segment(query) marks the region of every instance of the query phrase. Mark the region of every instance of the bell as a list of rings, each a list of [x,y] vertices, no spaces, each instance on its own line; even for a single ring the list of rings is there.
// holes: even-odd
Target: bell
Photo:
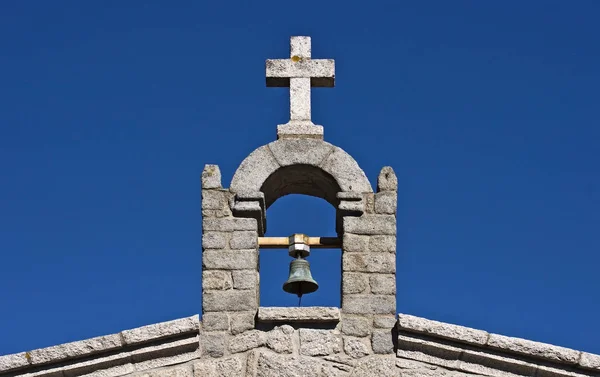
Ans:
[[[301,258],[297,258],[290,263],[289,274],[288,280],[283,285],[283,290],[289,293],[293,293],[300,297],[304,294],[315,292],[318,288],[318,284],[312,277],[309,262]]]

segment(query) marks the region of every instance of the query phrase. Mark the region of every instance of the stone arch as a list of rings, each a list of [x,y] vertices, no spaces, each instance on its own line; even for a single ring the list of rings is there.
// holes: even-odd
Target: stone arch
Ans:
[[[229,189],[235,193],[255,193],[260,192],[264,194],[266,208],[280,197],[290,194],[304,194],[323,198],[337,208],[339,193],[373,193],[372,188],[366,176],[358,164],[350,155],[340,148],[318,139],[281,139],[256,149],[241,163],[234,175]]]

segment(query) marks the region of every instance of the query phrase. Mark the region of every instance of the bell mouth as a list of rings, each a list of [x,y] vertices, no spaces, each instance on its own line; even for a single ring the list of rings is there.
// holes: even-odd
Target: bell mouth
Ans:
[[[283,289],[285,292],[298,295],[299,297],[305,294],[312,293],[318,290],[318,285],[316,282],[304,281],[305,282],[299,281],[294,282],[287,282],[283,285]]]
[[[284,283],[282,288],[285,292],[294,294],[300,297],[305,294],[315,292],[318,288],[318,284],[312,277],[310,270],[310,266],[309,262],[299,257],[290,263],[289,274],[288,280]]]

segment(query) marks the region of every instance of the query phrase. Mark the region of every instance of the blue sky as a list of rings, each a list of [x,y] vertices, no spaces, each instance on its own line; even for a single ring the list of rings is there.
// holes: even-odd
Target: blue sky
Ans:
[[[275,139],[276,125],[288,120],[288,90],[265,87],[264,59],[288,57],[290,35],[311,35],[314,58],[336,58],[336,87],[313,90],[313,120],[325,127],[325,140],[343,148],[357,160],[373,184],[382,166],[391,165],[399,177],[397,311],[600,354],[600,273],[600,148],[600,23],[600,2],[582,0],[575,2],[553,1],[292,2],[108,1],[104,2],[36,1],[2,2],[0,13],[0,355],[73,341],[201,312],[201,257],[200,174],[205,163],[219,163],[227,187],[238,164],[254,149]],[[278,200],[268,211],[269,236],[305,232],[315,235],[333,235],[334,209],[320,199],[291,196]],[[337,305],[339,301],[339,251],[316,251],[310,258],[320,291],[303,299],[305,305]],[[261,305],[295,305],[296,299],[280,291],[290,260],[284,252],[266,251],[261,254]]]

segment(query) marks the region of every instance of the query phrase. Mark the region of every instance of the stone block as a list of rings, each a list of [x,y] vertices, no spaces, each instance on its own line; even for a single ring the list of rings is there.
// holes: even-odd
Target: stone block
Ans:
[[[389,295],[343,295],[343,312],[347,314],[391,314],[395,313],[396,302],[395,301],[395,296]]]
[[[383,294],[396,295],[396,280],[394,274],[374,274],[370,276],[370,281],[371,293],[378,294]]]
[[[222,188],[221,181],[221,173],[218,165],[214,165],[206,164],[201,175],[202,189],[218,189]]]
[[[194,365],[194,377],[207,377],[242,376],[243,368],[242,360],[238,357],[227,357],[229,358],[217,359],[207,359],[198,361]]]
[[[206,312],[233,311],[246,311],[255,310],[258,305],[256,294],[252,291],[244,291],[231,290],[227,291],[208,291],[203,294],[203,311]]]
[[[266,336],[264,332],[259,330],[251,330],[230,338],[229,341],[229,352],[234,353],[244,352],[251,349],[260,347],[266,344]]]
[[[191,365],[183,365],[180,366],[151,371],[144,374],[138,376],[140,377],[193,377],[193,369]]]
[[[347,337],[343,337],[344,348],[344,352],[349,356],[353,358],[358,359],[366,356],[371,354],[371,348],[368,342],[368,339],[361,338]]]
[[[286,139],[317,139],[322,140],[324,132],[323,126],[319,125],[310,124],[306,122],[290,122],[281,125],[277,125],[277,137],[279,140]]]
[[[394,191],[386,191],[375,194],[375,201],[374,205],[375,213],[380,214],[387,214],[396,215],[397,209],[397,193]]]
[[[395,273],[396,262],[394,254],[386,253],[344,253],[342,257],[342,271],[376,273]]]
[[[337,207],[339,215],[340,214],[343,216],[351,216],[353,215],[358,216],[362,215],[365,211],[364,205],[362,202],[358,202],[342,200]]]
[[[256,269],[258,265],[258,254],[256,250],[237,250],[233,251],[219,250],[205,250],[203,253],[203,267],[207,269],[222,269],[227,270],[250,269]]]
[[[400,334],[398,337],[398,346],[397,357],[419,361],[430,364],[441,366],[445,368],[458,369],[460,355],[461,355],[464,349],[447,345],[434,341],[424,340]]]
[[[144,347],[133,349],[129,353],[125,352],[118,355],[113,355],[106,357],[120,356],[124,360],[136,362],[136,369],[140,370],[142,366],[148,366],[153,367],[169,365],[179,362],[184,359],[190,360],[201,356],[200,351],[200,334],[194,336],[178,340],[173,340],[161,343],[154,343]],[[100,369],[98,365],[95,370]]]
[[[375,316],[373,319],[373,326],[376,328],[390,329],[394,328],[397,324],[397,320],[395,316],[391,316],[387,315],[389,316]]]
[[[232,288],[233,284],[231,274],[232,273],[228,271],[216,270],[204,270],[202,273],[202,286],[203,290],[228,290]]]
[[[257,247],[258,237],[256,231],[242,231],[238,232],[234,232],[231,237],[230,241],[230,245],[231,249],[252,249]]]
[[[390,354],[394,353],[394,349],[392,329],[387,330],[374,330],[371,337],[371,341],[373,352],[377,354]]]
[[[341,339],[339,334],[334,330],[326,330],[299,328],[300,348],[300,354],[307,356],[325,356],[340,352],[341,348]]]
[[[283,167],[285,166],[301,164],[318,167],[329,153],[333,150],[333,146],[330,144],[321,140],[306,138],[300,139],[283,139],[273,142],[268,145],[279,165]]]
[[[223,209],[219,210],[202,210],[202,218],[206,219],[207,218],[222,218],[229,217],[233,214],[232,213],[229,207],[224,207]]]
[[[396,250],[396,236],[382,235],[374,235],[370,237],[369,242],[369,246],[368,250],[371,252],[389,252],[394,253]]]
[[[368,293],[369,287],[368,275],[366,274],[360,273],[342,272],[342,292],[345,294],[351,294]]]
[[[362,235],[358,235],[347,233],[343,234],[343,244],[342,249],[343,247],[344,252],[365,252],[369,250],[369,236]]]
[[[487,343],[488,346],[516,353],[572,364],[576,364],[579,360],[579,351],[557,346],[516,338],[495,334],[490,334]]]
[[[364,215],[360,217],[344,217],[343,228],[344,233],[350,233],[366,235],[396,235],[396,218],[392,215]]]
[[[258,319],[263,322],[334,322],[338,322],[340,319],[340,310],[336,307],[260,307],[258,310]]]
[[[339,147],[334,147],[333,152],[329,154],[325,160],[320,167],[335,178],[342,191],[349,191],[365,193],[373,191],[367,178],[357,163],[352,157]]]
[[[203,249],[223,249],[227,247],[228,240],[230,233],[220,232],[214,232],[210,231],[206,232],[202,235],[202,245]]]
[[[180,334],[197,332],[199,328],[199,315],[189,317],[160,323],[159,323],[128,330],[122,331],[121,336],[125,344],[129,345],[147,342]]]
[[[119,334],[111,334],[113,335],[102,336],[80,341],[73,342],[35,350],[28,352],[30,364],[35,365],[58,361],[67,358],[80,357],[97,353],[104,352],[118,348],[122,346],[121,338]],[[13,361],[19,359],[15,358]]]
[[[202,315],[202,326],[204,331],[229,331],[229,319],[226,313],[209,312]]]
[[[203,354],[207,355],[214,358],[222,357],[225,352],[225,346],[228,339],[227,333],[223,332],[205,332],[201,334],[202,350]]]
[[[240,231],[257,231],[257,223],[255,219],[247,218],[236,218],[232,217],[230,218],[204,218],[202,223],[204,232],[211,231],[225,232]]]
[[[26,352],[20,352],[22,353],[13,354],[2,356],[0,356],[0,372],[2,372],[22,367],[29,365],[29,361],[27,359]]]
[[[202,210],[221,210],[229,206],[229,197],[230,193],[228,191],[216,190],[202,190]]]
[[[256,377],[277,377],[281,376],[290,377],[320,377],[321,364],[317,359],[313,358],[299,357],[301,358],[292,358],[288,356],[284,356],[273,353],[261,352],[259,353],[256,369]],[[233,374],[226,376],[234,376]]]
[[[193,377],[193,370],[191,365],[184,365],[170,368],[162,369],[158,371],[150,371],[149,377]]]
[[[404,374],[400,374],[399,371],[396,367],[395,362],[396,361],[394,357],[368,357],[360,360],[352,374],[353,377],[393,377],[400,376],[404,377]],[[423,375],[418,377],[424,377]]]
[[[51,376],[72,377],[84,375],[94,375],[94,372],[101,370],[103,374],[114,375],[119,372],[125,372],[129,373],[134,369],[132,363],[132,358],[129,352],[118,352],[114,354],[101,354],[86,358],[81,358],[74,362],[68,362],[60,364],[50,364],[39,368],[38,373],[24,374],[27,376]],[[125,365],[129,366],[122,369]]]
[[[251,312],[239,313],[232,313],[229,315],[230,321],[230,325],[232,334],[235,335],[242,333],[248,330],[254,329],[255,325],[255,311],[249,311]]]
[[[460,357],[460,361],[458,365],[458,369],[470,373],[495,376],[498,375],[507,375],[532,376],[536,375],[537,366],[528,362],[505,356],[474,350],[464,349]]]
[[[257,271],[254,269],[250,270],[236,270],[232,271],[233,281],[233,285],[234,289],[256,289],[259,276]]]
[[[593,354],[585,352],[582,352],[581,355],[580,362],[579,360],[579,365],[585,368],[596,369],[600,369],[600,355]]]
[[[446,323],[439,322],[405,314],[398,314],[398,328],[401,330],[407,330],[421,333],[430,334],[449,339],[462,342],[482,345],[486,344],[488,337],[488,333],[484,331]]]
[[[267,346],[271,349],[276,352],[281,353],[291,354],[293,351],[293,340],[294,328],[288,325],[281,326],[277,326],[267,334]]]
[[[371,332],[371,322],[368,318],[362,317],[356,317],[344,316],[342,321],[342,325],[341,330],[344,335],[348,335],[352,336],[363,337],[369,335]]]
[[[257,192],[261,191],[261,187],[265,180],[280,167],[268,146],[266,145],[260,147],[252,152],[240,165],[234,174],[230,187],[230,190],[235,193],[242,192]]]
[[[394,171],[391,167],[387,166],[382,168],[378,176],[377,189],[378,192],[387,191],[397,191],[398,185],[398,181]]]

